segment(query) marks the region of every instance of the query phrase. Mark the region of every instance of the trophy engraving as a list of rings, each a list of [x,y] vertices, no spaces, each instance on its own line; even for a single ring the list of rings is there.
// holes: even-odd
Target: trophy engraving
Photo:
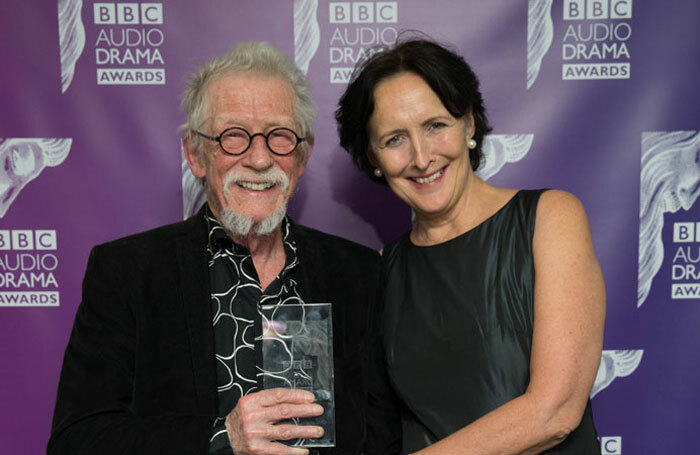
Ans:
[[[332,330],[331,303],[316,303],[312,304],[290,304],[262,306],[263,385],[265,389],[278,388],[302,389],[313,392],[317,401],[325,410],[321,416],[310,418],[295,418],[290,421],[297,425],[316,425],[324,428],[324,437],[317,439],[300,439],[292,441],[280,441],[294,446],[315,447],[333,447],[335,443]]]

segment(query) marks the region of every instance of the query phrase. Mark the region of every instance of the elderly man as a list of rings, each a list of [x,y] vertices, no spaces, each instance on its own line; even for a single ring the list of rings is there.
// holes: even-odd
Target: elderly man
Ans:
[[[260,304],[331,302],[333,310],[336,447],[318,450],[327,454],[397,453],[398,422],[384,372],[376,321],[381,294],[379,256],[365,247],[295,224],[285,217],[286,206],[306,166],[313,147],[313,105],[302,73],[274,48],[263,43],[245,43],[204,65],[193,77],[182,99],[188,115],[182,142],[192,173],[205,182],[207,202],[197,215],[185,221],[95,247],[92,251],[84,280],[83,297],[64,360],[48,454],[305,454],[307,449],[286,446],[277,441],[322,436],[321,427],[284,424],[286,418],[319,416],[323,411],[311,393],[302,390],[262,389]]]

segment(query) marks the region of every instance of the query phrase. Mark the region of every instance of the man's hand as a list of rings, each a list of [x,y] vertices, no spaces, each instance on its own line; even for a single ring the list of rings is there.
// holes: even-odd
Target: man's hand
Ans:
[[[308,455],[308,449],[290,447],[273,441],[303,438],[320,438],[323,434],[323,428],[316,426],[299,426],[288,424],[274,425],[279,421],[294,418],[320,416],[323,412],[323,408],[319,405],[313,403],[314,395],[310,392],[301,390],[283,389],[270,389],[250,394],[241,398],[234,409],[228,415],[225,423],[232,450],[237,455]]]

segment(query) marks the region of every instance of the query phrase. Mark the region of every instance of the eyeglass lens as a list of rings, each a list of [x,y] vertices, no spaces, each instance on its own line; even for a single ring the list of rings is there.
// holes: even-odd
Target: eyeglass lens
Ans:
[[[287,154],[292,152],[297,145],[298,141],[295,133],[288,129],[284,128],[277,128],[264,135],[268,147],[274,152],[280,154]],[[249,146],[252,140],[251,135],[245,130],[241,128],[232,128],[224,132],[220,139],[222,147],[228,152],[232,154],[239,154],[244,152]]]

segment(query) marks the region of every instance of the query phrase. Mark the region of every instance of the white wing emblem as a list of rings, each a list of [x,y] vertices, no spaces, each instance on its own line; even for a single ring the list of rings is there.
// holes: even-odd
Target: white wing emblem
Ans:
[[[551,14],[553,0],[529,0],[528,11],[528,30],[527,63],[527,89],[529,90],[536,80],[538,76],[543,58],[549,50],[553,39],[553,24]]]
[[[317,17],[318,0],[294,0],[294,30],[295,52],[295,63],[301,69],[304,74],[307,74],[310,62],[316,53],[318,49],[320,41],[320,29]]]
[[[492,134],[485,137],[482,150],[484,157],[482,164],[476,173],[481,179],[486,180],[499,172],[506,163],[512,163],[520,161],[529,151],[534,138],[534,134],[512,134],[506,135]]]
[[[640,364],[643,354],[643,350],[603,350],[601,360],[593,388],[589,397],[592,398],[598,393],[609,386],[617,377],[624,377],[628,376],[634,372]]]
[[[4,140],[0,139],[0,219],[4,216],[16,197],[28,183],[38,177],[46,167],[55,167],[61,164],[69,154],[72,142],[72,138],[9,138]]]
[[[59,43],[60,51],[62,93],[65,93],[73,79],[76,63],[83,51],[85,44],[85,31],[81,16],[82,0],[58,0]]]

